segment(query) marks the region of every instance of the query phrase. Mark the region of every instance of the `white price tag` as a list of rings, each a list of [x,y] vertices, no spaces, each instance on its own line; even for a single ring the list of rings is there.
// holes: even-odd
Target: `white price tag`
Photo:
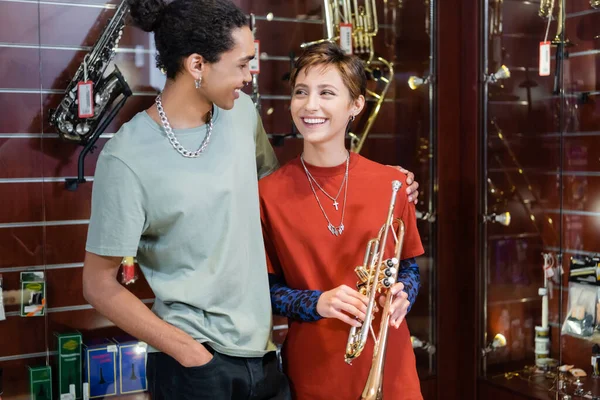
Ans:
[[[78,114],[79,118],[88,118],[94,116],[93,93],[93,81],[86,81],[84,82],[79,82],[77,86],[78,108]]]
[[[249,63],[249,69],[251,74],[259,74],[260,72],[260,43],[259,39],[254,41],[255,52],[255,56]]]
[[[551,71],[550,70],[550,52],[551,42],[548,41],[544,42],[540,42],[539,55],[539,76],[549,76]]]
[[[344,53],[349,55],[353,54],[352,39],[352,24],[348,23],[341,23],[340,26],[340,46],[344,52]]]
[[[118,349],[117,351],[117,346],[115,345],[108,345],[107,348],[107,352],[112,353],[117,353]]]

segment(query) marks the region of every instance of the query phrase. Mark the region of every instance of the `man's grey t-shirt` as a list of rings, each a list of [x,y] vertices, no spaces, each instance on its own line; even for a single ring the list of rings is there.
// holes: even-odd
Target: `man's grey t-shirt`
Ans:
[[[93,186],[92,207],[86,251],[105,256],[137,256],[138,262],[156,297],[153,310],[161,319],[181,329],[200,342],[207,342],[218,351],[232,356],[259,357],[274,347],[270,339],[272,323],[268,279],[259,213],[258,178],[277,168],[277,162],[251,99],[243,93],[230,111],[214,107],[212,138],[204,153],[197,158],[185,158],[173,148],[162,128],[145,112],[141,112],[123,126],[105,146],[99,157]],[[187,150],[194,151],[199,147],[207,131],[206,125],[195,129],[175,130],[176,137]]]

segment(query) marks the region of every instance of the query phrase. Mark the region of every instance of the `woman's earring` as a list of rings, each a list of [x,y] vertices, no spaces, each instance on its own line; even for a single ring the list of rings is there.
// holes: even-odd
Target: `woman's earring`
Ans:
[[[202,78],[200,75],[199,79],[196,79],[195,82],[195,87],[196,89],[200,89],[202,85]]]
[[[350,120],[352,123],[355,119],[355,115],[352,115],[350,119]]]

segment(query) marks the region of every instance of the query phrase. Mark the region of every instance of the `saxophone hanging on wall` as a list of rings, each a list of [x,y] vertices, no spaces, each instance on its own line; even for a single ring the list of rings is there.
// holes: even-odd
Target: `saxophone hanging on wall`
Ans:
[[[393,79],[393,65],[384,58],[375,56],[373,39],[377,35],[379,28],[377,13],[376,0],[353,1],[347,0],[323,0],[323,10],[325,22],[326,38],[301,44],[302,48],[327,41],[336,42],[342,40],[348,26],[351,26],[351,46],[342,46],[343,48],[351,47],[351,51],[362,58],[365,62],[365,69],[370,80],[375,81],[378,87],[375,91],[367,89],[367,94],[375,99],[375,103],[360,134],[349,133],[351,140],[351,151],[359,153],[363,146],[384,101],[385,97]]]
[[[114,66],[114,71],[105,77],[104,72],[114,56],[125,25],[125,19],[129,11],[126,1],[123,0],[91,50],[85,57],[68,86],[64,97],[56,109],[50,110],[49,121],[56,129],[60,137],[66,141],[72,142],[83,145],[84,149],[79,155],[78,176],[77,180],[67,179],[67,185],[68,189],[76,189],[78,183],[86,182],[83,176],[83,162],[85,157],[94,147],[96,141],[123,106],[128,97],[133,93],[118,68]],[[113,106],[118,98],[121,99]]]

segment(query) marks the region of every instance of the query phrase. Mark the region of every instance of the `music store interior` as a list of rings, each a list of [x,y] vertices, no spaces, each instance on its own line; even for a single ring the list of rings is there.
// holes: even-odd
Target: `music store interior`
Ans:
[[[596,0],[357,0],[234,0],[249,18],[258,49],[251,83],[243,90],[252,98],[281,165],[299,155],[303,140],[289,117],[291,68],[306,44],[322,40],[338,41],[342,27],[352,26],[352,52],[364,60],[369,78],[365,109],[346,138],[349,150],[382,164],[399,165],[413,172],[419,185],[416,221],[425,253],[417,259],[422,283],[416,301],[407,316],[423,399],[600,399],[600,1]],[[125,334],[84,300],[81,281],[96,164],[100,151],[126,121],[152,105],[167,78],[156,66],[154,36],[131,25],[125,0],[0,0],[0,349],[0,399],[86,399],[95,379],[113,381],[112,389],[96,396],[124,399],[148,399],[145,367],[146,344]],[[134,258],[125,258],[117,279],[150,308],[155,298]],[[89,117],[73,115],[73,97],[78,84],[88,81],[95,83],[94,109]],[[107,372],[98,374],[86,360],[94,350],[109,356]],[[275,344],[283,344],[289,323],[285,318],[274,316],[272,333]]]

